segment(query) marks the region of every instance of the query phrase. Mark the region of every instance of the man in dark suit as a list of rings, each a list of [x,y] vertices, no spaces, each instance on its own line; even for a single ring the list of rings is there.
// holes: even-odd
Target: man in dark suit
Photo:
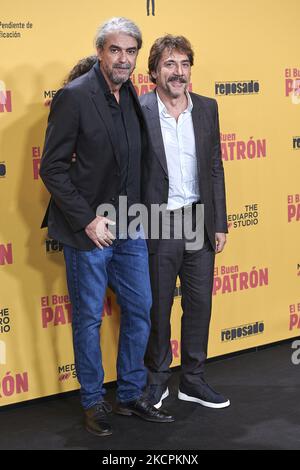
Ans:
[[[52,197],[46,216],[44,225],[48,223],[49,235],[63,243],[68,286],[73,309],[73,339],[77,376],[81,386],[81,399],[85,414],[86,430],[101,436],[111,435],[112,430],[106,414],[111,408],[104,400],[105,391],[103,387],[104,374],[101,356],[99,331],[105,293],[108,284],[115,290],[121,310],[121,318],[117,370],[118,380],[117,413],[128,416],[134,414],[148,421],[161,422],[171,422],[174,418],[153,408],[143,393],[146,382],[147,373],[143,360],[149,335],[150,321],[151,294],[146,243],[140,230],[131,238],[120,232],[116,239],[107,226],[113,222],[97,212],[97,208],[104,203],[112,205],[117,215],[116,219],[117,225],[120,217],[118,202],[120,196],[127,196],[129,206],[140,201],[140,177],[143,121],[139,102],[129,78],[135,67],[136,60],[142,41],[140,30],[133,22],[124,18],[113,18],[102,25],[97,34],[96,41],[98,60],[89,72],[77,78],[58,91],[52,102],[41,166],[40,174]],[[72,163],[72,156],[75,152],[76,160]]]
[[[229,406],[229,400],[214,390],[205,382],[203,374],[204,362],[206,358],[211,308],[215,253],[220,253],[225,245],[227,228],[224,175],[220,149],[220,136],[217,104],[215,100],[188,91],[193,60],[193,49],[185,37],[168,35],[155,41],[151,49],[148,63],[151,80],[157,85],[155,91],[145,95],[140,99],[150,138],[151,145],[143,166],[144,176],[143,199],[147,206],[165,203],[171,218],[171,239],[148,240],[150,273],[153,299],[151,314],[151,332],[145,360],[149,370],[149,395],[153,405],[159,408],[169,393],[167,385],[172,357],[170,342],[170,316],[177,276],[179,275],[181,282],[183,313],[181,327],[181,374],[178,399],[195,402],[207,407],[218,408]],[[201,230],[197,225],[196,208],[198,202],[204,205],[204,243],[201,249],[188,249],[183,235],[180,240],[174,236],[174,224],[177,214],[184,224],[189,214],[192,218],[193,229]]]

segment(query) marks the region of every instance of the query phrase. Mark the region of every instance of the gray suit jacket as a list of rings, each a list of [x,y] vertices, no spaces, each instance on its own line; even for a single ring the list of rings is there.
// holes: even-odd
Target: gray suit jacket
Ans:
[[[201,201],[204,205],[205,225],[212,247],[215,248],[215,232],[228,233],[227,224],[225,190],[224,173],[221,155],[218,109],[216,100],[193,93],[190,93],[193,104],[192,116],[194,128],[198,166],[198,176]],[[156,91],[141,96],[140,100],[149,136],[149,146],[148,151],[144,157],[142,185],[143,202],[147,205],[167,203],[169,186],[168,169],[160,123]],[[148,240],[149,253],[156,251],[157,240]]]

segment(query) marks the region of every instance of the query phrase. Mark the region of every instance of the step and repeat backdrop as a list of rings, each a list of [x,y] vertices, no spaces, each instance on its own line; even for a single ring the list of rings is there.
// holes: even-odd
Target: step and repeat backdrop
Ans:
[[[104,20],[113,16],[125,16],[134,20],[142,29],[144,42],[132,80],[138,94],[142,95],[153,88],[147,73],[147,61],[149,49],[156,38],[167,33],[185,35],[192,43],[195,53],[191,87],[194,92],[215,98],[218,102],[220,115],[222,152],[226,178],[229,234],[225,251],[216,258],[212,316],[209,344],[209,357],[218,356],[300,335],[300,256],[299,251],[300,205],[300,72],[298,23],[300,8],[299,0],[254,0],[250,2],[234,0],[147,0],[116,0],[112,3],[93,0],[53,0],[49,2],[13,0],[2,4],[0,12],[0,252],[0,406],[67,391],[78,389],[71,338],[72,311],[65,280],[65,272],[61,244],[47,238],[47,231],[39,229],[49,197],[39,177],[39,169],[49,108],[45,104],[61,86],[67,73],[80,58],[94,53],[93,39],[97,28]],[[115,366],[119,326],[119,310],[112,292],[108,290],[103,315],[101,338],[107,383],[116,379]],[[179,281],[174,296],[172,316],[172,335],[173,365],[180,365],[180,341],[181,293]]]

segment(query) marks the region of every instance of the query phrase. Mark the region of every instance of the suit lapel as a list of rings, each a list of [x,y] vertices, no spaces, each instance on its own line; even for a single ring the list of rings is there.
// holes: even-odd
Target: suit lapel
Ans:
[[[167,161],[165,152],[163,138],[160,123],[159,111],[158,106],[156,94],[154,91],[153,93],[149,94],[147,104],[143,108],[146,120],[148,124],[148,130],[150,135],[150,139],[155,153],[164,171],[168,175]]]
[[[194,130],[195,141],[198,172],[199,176],[201,176],[201,162],[205,151],[204,146],[204,119],[203,110],[199,102],[191,94],[192,103],[193,101],[192,118]]]
[[[94,68],[92,68],[89,73],[91,97],[100,116],[103,123],[107,130],[112,146],[116,159],[120,166],[120,157],[117,145],[118,139],[115,129],[110,111],[104,94],[100,86],[99,81],[96,75]]]

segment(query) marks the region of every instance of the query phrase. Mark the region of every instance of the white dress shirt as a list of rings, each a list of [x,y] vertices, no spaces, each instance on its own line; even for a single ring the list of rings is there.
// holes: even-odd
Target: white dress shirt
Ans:
[[[167,209],[174,210],[191,204],[200,200],[198,174],[195,141],[194,130],[192,118],[192,114],[193,104],[189,93],[186,91],[188,102],[187,108],[182,112],[177,120],[169,114],[166,107],[157,93],[160,121],[167,163],[169,180],[169,189]]]

